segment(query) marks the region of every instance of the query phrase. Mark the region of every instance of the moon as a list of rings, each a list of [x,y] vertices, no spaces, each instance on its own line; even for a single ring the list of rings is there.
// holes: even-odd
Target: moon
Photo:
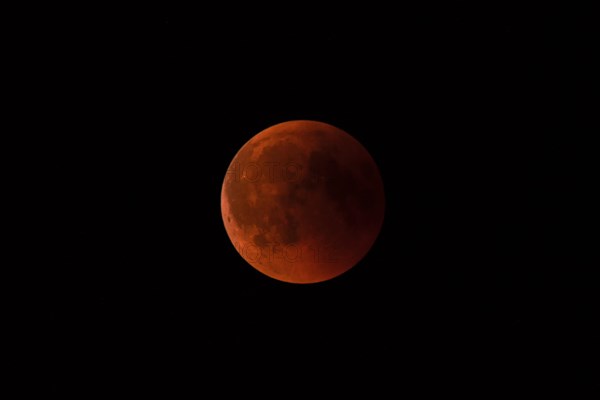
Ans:
[[[385,201],[383,181],[377,165],[365,147],[346,131],[324,122],[308,120],[292,120],[270,126],[254,136],[240,148],[229,165],[222,185],[221,196],[221,212],[225,230],[235,249],[250,265],[263,274],[280,281],[299,284],[314,283],[330,280],[350,270],[369,252],[380,232],[384,218]]]

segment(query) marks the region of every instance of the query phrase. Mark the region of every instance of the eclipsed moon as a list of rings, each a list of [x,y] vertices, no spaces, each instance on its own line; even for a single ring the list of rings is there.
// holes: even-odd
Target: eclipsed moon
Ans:
[[[378,236],[383,223],[385,203],[383,182],[377,165],[365,147],[345,131],[326,123],[307,120],[294,120],[273,125],[252,137],[236,154],[230,164],[223,182],[221,196],[221,212],[226,231],[236,250],[252,267],[271,278],[292,283],[315,283],[332,279],[352,268],[368,253]]]

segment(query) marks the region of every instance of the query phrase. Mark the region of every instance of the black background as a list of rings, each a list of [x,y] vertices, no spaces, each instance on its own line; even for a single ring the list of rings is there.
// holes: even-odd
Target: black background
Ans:
[[[382,9],[345,5],[333,9],[297,3],[260,9],[253,5],[174,7],[132,10],[70,10],[39,35],[40,63],[32,68],[40,79],[43,133],[37,143],[48,160],[37,173],[41,189],[35,201],[41,213],[44,262],[31,274],[40,282],[36,307],[44,388],[55,393],[185,393],[197,396],[213,390],[263,394],[322,393],[325,387],[340,395],[366,389],[369,394],[452,393],[455,389],[487,392],[524,387],[536,389],[593,379],[592,324],[597,318],[597,260],[589,257],[593,236],[584,233],[590,222],[591,169],[591,86],[594,22],[586,10],[447,2]],[[384,178],[387,203],[385,224],[371,252],[353,269],[333,281],[311,285],[290,285],[262,276],[241,259],[225,234],[219,207],[221,184],[231,158],[250,137],[271,125],[291,119],[313,119],[336,125],[359,139],[372,154]]]

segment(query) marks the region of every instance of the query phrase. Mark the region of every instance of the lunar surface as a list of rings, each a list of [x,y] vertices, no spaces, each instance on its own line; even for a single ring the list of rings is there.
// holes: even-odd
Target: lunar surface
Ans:
[[[363,145],[343,130],[323,122],[303,120],[295,120],[274,125],[255,135],[238,151],[229,166],[222,186],[221,209],[225,229],[236,250],[253,268],[272,278],[289,283],[315,283],[332,279],[352,268],[369,252],[379,233],[383,222],[385,205],[383,183],[377,165]]]

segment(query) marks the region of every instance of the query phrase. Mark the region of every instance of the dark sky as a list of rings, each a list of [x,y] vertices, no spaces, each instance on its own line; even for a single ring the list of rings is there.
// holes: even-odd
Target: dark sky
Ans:
[[[339,395],[364,388],[394,395],[479,389],[484,391],[549,384],[549,373],[584,381],[593,375],[582,362],[591,357],[592,320],[597,319],[597,263],[587,256],[593,238],[584,233],[589,221],[591,150],[585,143],[590,133],[593,22],[587,12],[555,8],[473,6],[465,2],[379,9],[312,8],[300,3],[267,11],[230,5],[217,10],[204,7],[90,11],[52,26],[50,37],[41,37],[44,117],[49,128],[40,143],[51,160],[40,173],[47,261],[37,274],[41,287],[35,317],[40,323],[45,388],[52,392],[111,393],[115,390],[201,394],[212,388],[228,391],[240,387],[247,393],[273,392],[272,381],[313,394],[321,384]],[[256,272],[235,252],[223,228],[219,205],[221,184],[230,160],[248,139],[268,126],[291,119],[315,119],[338,126],[359,139],[371,153],[384,177],[387,207],[385,223],[376,244],[360,264],[334,281],[313,285],[293,285],[275,281]]]

